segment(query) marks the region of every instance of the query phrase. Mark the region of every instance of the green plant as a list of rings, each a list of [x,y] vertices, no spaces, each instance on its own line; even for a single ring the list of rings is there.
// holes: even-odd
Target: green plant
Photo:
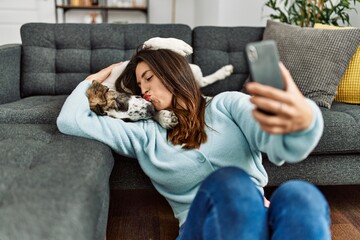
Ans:
[[[291,1],[287,0],[267,0],[265,3],[265,7],[266,6],[274,10],[274,13],[270,14],[270,19],[276,19],[282,22],[298,25],[304,27],[312,27],[316,23],[320,23],[338,26],[340,21],[345,25],[350,25],[348,12],[357,10],[350,5],[352,1],[354,6],[358,1],[360,4],[360,0],[352,0],[354,1],[346,0],[295,0]]]

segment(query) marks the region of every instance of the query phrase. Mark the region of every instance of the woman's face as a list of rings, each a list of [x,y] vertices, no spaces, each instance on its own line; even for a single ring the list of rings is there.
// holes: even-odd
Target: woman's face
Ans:
[[[172,99],[172,95],[170,91],[166,88],[159,78],[156,76],[147,63],[141,61],[136,68],[136,75],[137,83],[140,88],[144,98],[149,101],[153,104],[156,110],[162,110],[171,108]]]

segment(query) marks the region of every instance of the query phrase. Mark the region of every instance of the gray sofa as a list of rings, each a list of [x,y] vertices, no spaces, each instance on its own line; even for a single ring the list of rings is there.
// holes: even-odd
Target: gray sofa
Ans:
[[[249,74],[244,56],[245,43],[261,40],[264,28],[258,27],[199,27],[192,29],[185,25],[176,24],[130,24],[126,25],[110,24],[87,25],[83,24],[57,24],[29,23],[21,28],[22,45],[18,44],[0,46],[0,228],[0,240],[23,239],[103,239],[105,235],[109,202],[109,188],[118,189],[140,189],[152,187],[149,180],[141,171],[136,159],[129,159],[115,154],[104,144],[92,140],[62,135],[57,129],[55,121],[65,99],[75,86],[87,76],[117,61],[129,59],[137,46],[153,36],[181,38],[194,47],[194,53],[188,60],[199,65],[205,75],[213,72],[221,66],[228,64],[234,64],[234,74],[227,79],[204,88],[203,92],[208,95],[213,95],[223,91],[232,90],[240,91]],[[276,186],[289,179],[304,179],[319,185],[344,185],[360,183],[360,105],[334,103],[331,109],[322,108],[325,124],[324,134],[318,146],[306,161],[294,165],[286,164],[280,168],[270,164],[265,158],[264,162],[269,175],[269,186]]]

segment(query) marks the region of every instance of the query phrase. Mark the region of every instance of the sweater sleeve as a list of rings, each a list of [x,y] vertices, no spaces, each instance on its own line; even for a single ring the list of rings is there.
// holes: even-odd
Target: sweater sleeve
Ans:
[[[121,120],[112,118],[107,116],[98,116],[90,110],[88,100],[85,92],[90,85],[90,81],[84,81],[80,83],[68,97],[65,102],[57,119],[57,125],[60,132],[66,134],[88,138],[100,141],[110,146],[115,151],[120,154],[131,157],[136,157],[136,152],[142,150],[143,145],[146,141],[146,136],[144,128],[145,121],[141,121],[132,123],[127,123]]]
[[[323,133],[323,120],[321,112],[318,106],[311,100],[307,99],[313,111],[313,118],[312,122],[308,128],[303,130],[287,134],[269,134],[263,131],[252,115],[253,104],[250,101],[250,96],[240,93],[232,92],[226,94],[224,101],[224,105],[230,115],[239,127],[245,136],[251,148],[255,151],[260,151],[266,153],[270,161],[277,165],[281,165],[285,162],[294,163],[305,159],[317,145]]]

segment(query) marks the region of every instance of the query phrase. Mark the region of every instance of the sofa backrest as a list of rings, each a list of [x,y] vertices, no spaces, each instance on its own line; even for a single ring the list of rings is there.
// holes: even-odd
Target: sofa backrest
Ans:
[[[192,33],[190,27],[180,24],[70,24],[27,23],[21,27],[22,51],[21,94],[24,97],[35,95],[54,95],[69,94],[77,85],[81,81],[87,76],[115,62],[127,60],[131,57],[137,47],[145,41],[152,37],[172,37],[181,39],[190,44],[192,41]]]
[[[193,46],[194,52],[189,60],[201,67],[204,76],[212,73],[224,65],[230,64],[234,65],[234,73],[224,81],[218,82],[202,89],[203,93],[207,95],[213,95],[225,91],[240,91],[249,73],[244,53],[245,45],[250,42],[262,40],[264,27],[227,27],[205,26],[197,27],[192,30],[189,26],[181,24],[70,24],[27,23],[21,27],[22,49],[21,96],[24,97],[36,95],[57,95],[68,94],[87,76],[115,62],[127,60],[131,57],[137,47],[145,41],[152,37],[172,37],[181,39]]]
[[[199,65],[205,76],[212,73],[222,66],[229,64],[234,65],[234,72],[230,77],[223,81],[212,84],[202,89],[202,92],[207,95],[215,95],[220,92],[227,91],[240,91],[249,74],[247,64],[244,53],[245,45],[250,42],[262,40],[264,29],[264,27],[228,27],[206,26],[201,26],[193,29],[193,46],[194,50],[193,59],[193,63]]]

